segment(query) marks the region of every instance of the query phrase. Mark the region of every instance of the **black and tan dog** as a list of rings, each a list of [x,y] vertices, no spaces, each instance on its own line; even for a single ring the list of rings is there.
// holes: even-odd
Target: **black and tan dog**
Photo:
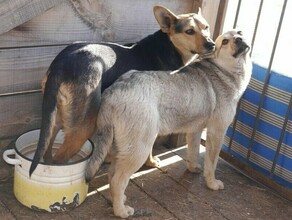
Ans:
[[[44,93],[42,111],[42,121],[40,137],[34,157],[29,171],[31,175],[42,157],[47,161],[52,161],[56,163],[62,163],[68,161],[72,156],[78,152],[86,140],[91,137],[95,129],[97,113],[100,105],[101,93],[115,81],[120,76],[131,69],[142,70],[174,70],[182,66],[195,54],[202,55],[212,53],[215,49],[215,44],[210,38],[209,28],[208,24],[201,14],[199,9],[198,14],[192,13],[188,14],[176,15],[166,8],[159,6],[154,6],[154,15],[162,30],[160,30],[130,47],[107,43],[96,44],[82,43],[73,44],[67,47],[57,55],[50,66],[42,83],[42,87]],[[64,130],[65,136],[63,145],[60,147],[54,156],[52,156],[52,144],[57,133],[61,128]],[[150,153],[149,162],[156,164]]]

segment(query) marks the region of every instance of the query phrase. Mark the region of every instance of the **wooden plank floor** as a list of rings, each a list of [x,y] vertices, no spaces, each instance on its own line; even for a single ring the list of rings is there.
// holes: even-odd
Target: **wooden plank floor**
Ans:
[[[234,169],[221,159],[219,161],[216,176],[225,183],[225,189],[221,191],[212,191],[206,188],[204,181],[203,174],[193,174],[187,171],[184,162],[186,155],[186,148],[168,149],[162,146],[156,146],[153,153],[160,156],[162,166],[158,169],[151,169],[144,167],[134,174],[127,188],[126,193],[128,199],[126,203],[135,208],[135,215],[130,218],[137,219],[170,219],[179,219],[183,220],[194,219],[214,219],[218,220],[237,219],[275,219],[290,220],[292,216],[292,203],[279,197],[270,190],[251,180]],[[1,158],[0,163],[0,219],[15,219],[19,220],[40,219],[60,219],[64,220],[71,219],[117,219],[113,214],[109,196],[109,192],[106,173],[108,168],[107,164],[103,165],[101,170],[94,180],[90,184],[89,193],[87,198],[82,205],[69,212],[54,214],[33,211],[21,205],[15,198],[13,194],[13,167],[7,165]],[[200,159],[203,164],[203,152]]]

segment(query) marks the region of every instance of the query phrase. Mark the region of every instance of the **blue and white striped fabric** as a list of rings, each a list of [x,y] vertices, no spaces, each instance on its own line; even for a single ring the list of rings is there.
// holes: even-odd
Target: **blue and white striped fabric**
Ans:
[[[274,181],[288,188],[292,188],[292,116],[291,109],[288,108],[292,92],[292,78],[291,78],[272,72],[271,73],[267,88],[265,93],[263,105],[260,111],[259,122],[254,135],[254,140],[251,141],[252,134],[256,119],[259,104],[263,89],[265,79],[268,71],[260,66],[253,64],[253,73],[251,81],[247,89],[242,98],[236,121],[228,129],[224,144],[222,150],[227,152],[242,161],[246,163],[254,169],[270,177]],[[279,154],[276,154],[282,131],[284,129],[284,135],[279,149]],[[283,127],[286,116],[288,116],[287,126],[283,129]],[[231,127],[235,124],[235,130]],[[273,163],[275,164],[273,171]]]

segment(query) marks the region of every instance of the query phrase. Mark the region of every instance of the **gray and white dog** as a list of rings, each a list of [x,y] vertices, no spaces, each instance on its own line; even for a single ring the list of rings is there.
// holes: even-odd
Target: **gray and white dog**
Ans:
[[[151,151],[157,135],[166,135],[172,133],[187,133],[188,153],[187,167],[190,172],[197,172],[201,168],[198,162],[200,139],[202,130],[207,127],[206,151],[204,165],[204,175],[207,186],[213,190],[224,189],[223,182],[215,178],[215,171],[221,147],[227,128],[233,120],[238,102],[250,80],[252,67],[249,55],[250,46],[246,42],[240,31],[231,30],[218,37],[215,43],[217,48],[213,59],[205,59],[186,68],[175,74],[165,71],[129,71],[103,93],[100,109],[97,120],[97,127],[98,139],[97,145],[86,169],[86,180],[91,181],[108,153],[112,159],[109,171],[109,180],[114,212],[116,216],[126,218],[134,213],[134,209],[124,204],[126,197],[124,193],[130,177],[135,172],[143,165]]]

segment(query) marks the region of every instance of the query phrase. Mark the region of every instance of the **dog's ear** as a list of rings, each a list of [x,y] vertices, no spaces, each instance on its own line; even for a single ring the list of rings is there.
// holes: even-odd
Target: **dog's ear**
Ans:
[[[162,31],[166,33],[169,33],[170,28],[172,23],[175,23],[173,22],[179,18],[172,12],[168,9],[161,6],[154,6],[153,10],[154,14],[155,17],[160,26]]]
[[[198,14],[200,16],[202,16],[202,11],[200,6],[198,9],[197,15]]]

